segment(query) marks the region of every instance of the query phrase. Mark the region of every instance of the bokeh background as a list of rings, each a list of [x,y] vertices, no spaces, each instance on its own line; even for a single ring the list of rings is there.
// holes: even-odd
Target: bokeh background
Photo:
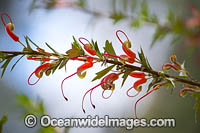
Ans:
[[[170,36],[161,41],[157,42],[153,48],[150,47],[152,36],[156,29],[149,25],[145,25],[138,29],[129,28],[128,20],[124,20],[114,25],[113,20],[105,16],[95,17],[90,13],[72,8],[57,8],[49,10],[42,8],[36,9],[29,13],[30,6],[32,1],[22,0],[0,0],[0,13],[6,12],[10,15],[15,26],[14,32],[23,40],[23,35],[27,35],[41,47],[48,49],[44,44],[47,42],[58,51],[65,53],[71,47],[72,35],[76,37],[85,37],[89,39],[93,39],[98,41],[99,47],[103,46],[106,40],[112,41],[115,49],[117,53],[122,53],[119,43],[115,35],[116,30],[121,29],[126,32],[132,42],[134,51],[138,51],[142,47],[152,66],[156,70],[160,70],[163,63],[168,61],[169,54],[176,53],[181,62],[185,61],[188,69],[196,79],[200,79],[198,67],[192,62],[193,58],[177,46],[170,46]],[[29,61],[23,58],[12,72],[6,71],[5,75],[0,82],[0,117],[4,114],[8,114],[8,121],[4,127],[3,132],[8,133],[24,133],[28,132],[33,133],[38,132],[39,126],[31,129],[25,127],[21,114],[23,114],[23,109],[19,107],[16,98],[17,93],[26,95],[32,100],[39,100],[43,101],[46,113],[53,117],[60,118],[83,117],[98,115],[102,117],[107,114],[111,117],[134,117],[133,110],[134,103],[145,91],[136,98],[128,98],[126,95],[126,89],[134,83],[135,79],[128,79],[123,88],[117,87],[113,95],[108,101],[101,98],[101,88],[97,89],[93,94],[96,107],[95,111],[90,107],[88,98],[85,103],[86,115],[81,111],[81,100],[83,95],[86,90],[96,85],[100,81],[90,82],[95,75],[95,72],[101,69],[100,65],[97,65],[88,71],[87,77],[82,80],[75,76],[67,80],[64,85],[66,94],[70,100],[66,103],[61,94],[60,87],[61,82],[67,75],[72,74],[81,63],[73,62],[69,62],[67,66],[67,73],[63,70],[58,70],[55,74],[48,77],[44,77],[36,86],[29,86],[27,82],[27,78],[40,63]],[[179,97],[178,93],[180,88],[178,86],[172,95],[169,89],[160,89],[138,104],[138,113],[139,117],[154,118],[176,118],[176,128],[139,128],[129,131],[125,129],[115,128],[73,128],[69,129],[69,133],[90,132],[104,133],[121,132],[150,132],[164,132],[180,132],[184,133],[189,132],[198,133],[200,129],[199,123],[195,123],[194,110],[195,99],[189,96],[184,98]],[[185,16],[190,15],[189,4],[194,4],[198,9],[200,2],[197,0],[148,0],[150,11],[156,13],[161,21],[165,21],[165,17],[169,9],[172,9],[176,15]],[[110,12],[113,6],[111,0],[87,0],[87,8],[93,11],[97,11],[105,14]],[[21,50],[22,47],[11,40],[7,35],[4,30],[3,24],[0,24],[0,50]],[[117,81],[115,86],[120,86],[121,81]],[[57,129],[57,132],[63,132],[63,129]],[[116,8],[121,8],[120,3]]]

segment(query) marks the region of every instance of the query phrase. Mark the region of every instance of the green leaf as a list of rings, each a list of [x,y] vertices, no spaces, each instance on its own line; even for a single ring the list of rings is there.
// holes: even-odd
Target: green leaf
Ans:
[[[174,23],[176,19],[174,14],[172,10],[169,10],[168,12],[167,19],[170,24],[174,24]]]
[[[8,55],[2,52],[0,52],[0,63],[1,63],[5,60]]]
[[[74,41],[72,44],[75,46],[77,47],[75,48],[78,48],[81,52],[85,52],[84,51],[81,46],[78,42],[74,36],[72,36]]]
[[[112,42],[110,42],[107,40],[106,40],[104,49],[106,53],[113,55],[117,56],[116,55],[115,51],[112,45]],[[109,57],[115,60],[116,62],[117,60],[117,59],[113,57]]]
[[[151,44],[151,48],[155,43],[156,41],[161,40],[168,34],[168,29],[167,29],[163,27],[159,27],[159,25],[156,29],[155,34],[154,32],[153,39]]]
[[[101,78],[113,69],[115,65],[112,65],[96,73],[96,77],[91,81],[94,81]]]
[[[11,70],[12,71],[20,60],[26,55],[22,55],[15,63],[12,67]]]
[[[19,106],[23,108],[24,112],[22,115],[22,118],[28,114],[35,114],[36,116],[40,116],[45,114],[45,110],[44,107],[43,102],[39,101],[33,101],[29,99],[26,95],[22,94],[18,94],[16,97],[16,99],[18,103]]]
[[[69,58],[64,58],[61,63],[58,69],[62,69],[65,65],[66,67],[67,61],[68,63]],[[65,69],[65,71],[66,71],[66,70]]]
[[[141,47],[141,52],[138,52],[139,57],[142,64],[142,68],[143,67],[149,70],[153,70],[152,69],[147,59],[144,55],[144,53]]]
[[[0,121],[0,133],[2,133],[3,129],[3,125],[7,122],[8,118],[8,116],[7,115],[3,115]]]
[[[127,0],[123,0],[121,1],[123,5],[123,9],[126,13],[128,5],[128,1]]]
[[[197,123],[199,119],[200,105],[200,93],[199,92],[197,93],[193,93],[192,96],[196,99],[196,103],[194,107],[195,111],[195,122]]]
[[[3,77],[5,72],[8,65],[13,58],[14,57],[9,57],[1,67],[3,70],[1,76],[2,79]]]
[[[59,55],[60,58],[63,58],[63,55],[62,55],[54,49],[46,42],[45,44],[56,54]]]
[[[76,2],[78,6],[83,7],[85,6],[85,0],[79,0]]]
[[[24,36],[27,46],[27,48],[24,48],[23,52],[24,51],[32,52],[33,50],[30,45],[29,43],[29,39],[28,36]]]
[[[131,26],[135,28],[139,28],[141,25],[140,19],[137,19],[137,18],[133,20],[132,19]]]
[[[135,11],[137,3],[137,0],[132,0],[131,3],[131,12],[133,13]]]
[[[35,47],[39,48],[39,46],[35,43],[27,36],[25,36],[26,41],[28,42],[28,39]],[[27,47],[28,45],[30,43],[27,43]]]
[[[121,86],[122,88],[128,76],[132,71],[131,69],[126,69],[123,76],[122,75],[123,80]]]
[[[143,1],[141,4],[140,15],[143,17],[148,18],[149,16],[149,11],[148,7],[147,2]]]
[[[153,79],[148,86],[147,92],[149,92],[152,87],[158,83],[162,81],[161,78],[155,77]]]
[[[98,57],[102,57],[103,56],[99,49],[97,42],[98,41],[94,42],[93,40],[91,41],[94,48],[96,52],[96,54]]]
[[[72,49],[68,50],[66,53],[69,57],[70,58],[75,58],[80,56],[81,55],[81,51],[74,45],[72,45]]]
[[[56,132],[54,128],[53,127],[49,127],[45,128],[42,127],[39,129],[39,133],[55,133]]]
[[[58,68],[61,63],[61,61],[57,61],[56,65],[55,66],[52,70],[52,74],[54,74],[54,73]]]
[[[109,17],[114,20],[114,24],[115,24],[125,18],[124,14],[121,12],[115,12]]]

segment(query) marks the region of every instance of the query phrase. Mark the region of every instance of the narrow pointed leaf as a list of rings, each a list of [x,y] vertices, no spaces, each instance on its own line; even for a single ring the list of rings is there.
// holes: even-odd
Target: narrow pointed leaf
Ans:
[[[128,76],[132,71],[131,69],[126,69],[126,72],[125,70],[123,77],[122,75],[123,80],[121,86],[122,88]]]
[[[12,71],[20,60],[26,55],[22,55],[15,63],[12,67],[11,70]]]
[[[94,81],[101,78],[113,69],[115,65],[112,65],[96,73],[96,77],[91,81]]]

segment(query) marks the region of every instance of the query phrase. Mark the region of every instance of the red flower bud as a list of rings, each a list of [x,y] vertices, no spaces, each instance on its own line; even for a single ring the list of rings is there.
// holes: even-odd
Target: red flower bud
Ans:
[[[145,76],[146,76],[144,72],[131,72],[129,75],[129,76],[137,78],[145,78]]]

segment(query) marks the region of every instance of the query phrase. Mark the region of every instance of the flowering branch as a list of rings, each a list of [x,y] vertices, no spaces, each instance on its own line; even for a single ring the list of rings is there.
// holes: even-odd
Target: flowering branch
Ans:
[[[74,41],[71,49],[67,50],[65,54],[60,53],[53,48],[47,43],[46,44],[53,52],[48,52],[41,48],[35,43],[27,36],[24,37],[26,45],[19,41],[19,37],[12,32],[14,25],[10,18],[7,14],[3,13],[1,17],[7,33],[9,37],[23,46],[23,50],[18,52],[16,51],[0,51],[0,63],[4,63],[1,67],[2,71],[2,78],[8,65],[13,58],[22,55],[13,66],[11,70],[14,68],[21,58],[22,59],[25,55],[27,60],[37,61],[41,62],[41,65],[37,67],[29,77],[28,82],[29,85],[35,85],[42,78],[44,74],[47,76],[54,73],[57,70],[66,67],[67,62],[71,60],[76,61],[80,61],[84,63],[77,68],[76,72],[67,77],[62,81],[61,86],[61,91],[63,96],[66,101],[68,100],[64,93],[64,82],[69,78],[76,75],[81,79],[85,77],[87,69],[91,69],[94,63],[102,63],[102,65],[111,64],[112,65],[96,73],[96,77],[92,81],[99,79],[101,79],[100,83],[94,87],[88,90],[84,95],[82,101],[82,109],[84,113],[86,112],[83,105],[84,104],[84,100],[87,94],[90,93],[90,100],[91,104],[95,109],[95,106],[92,101],[92,94],[93,90],[100,86],[103,89],[102,94],[102,98],[106,99],[110,98],[113,93],[115,86],[114,82],[119,79],[122,74],[122,80],[123,78],[122,85],[123,86],[128,76],[139,79],[128,89],[126,93],[128,97],[136,97],[142,90],[142,85],[146,83],[150,79],[152,80],[148,87],[147,93],[136,101],[135,106],[135,115],[137,119],[136,110],[136,106],[140,100],[158,89],[163,86],[171,86],[176,87],[176,82],[179,82],[183,84],[183,88],[180,92],[179,96],[185,96],[187,92],[194,95],[194,97],[199,95],[200,89],[200,83],[193,79],[189,73],[177,60],[175,55],[171,55],[170,58],[171,63],[163,64],[162,69],[164,71],[156,71],[152,69],[142,49],[138,54],[131,50],[131,42],[125,32],[121,30],[116,31],[116,36],[121,44],[120,43],[121,47],[125,54],[119,55],[116,54],[111,42],[107,40],[105,43],[104,52],[100,52],[97,42],[87,40],[86,38],[80,37],[79,42],[73,37]],[[178,75],[182,74],[182,77],[168,74],[168,70],[174,70]],[[6,25],[3,19],[3,16],[8,16],[10,23]],[[35,75],[38,78],[35,83],[31,83],[31,78]],[[108,97],[104,96],[104,92],[109,90],[112,92]],[[132,90],[138,92],[134,95],[130,95],[128,91]],[[123,36],[127,39],[123,40],[122,41],[121,36]],[[36,47],[36,51],[31,47],[32,45]],[[11,29],[6,27],[12,25]],[[133,65],[137,63],[139,66]]]

